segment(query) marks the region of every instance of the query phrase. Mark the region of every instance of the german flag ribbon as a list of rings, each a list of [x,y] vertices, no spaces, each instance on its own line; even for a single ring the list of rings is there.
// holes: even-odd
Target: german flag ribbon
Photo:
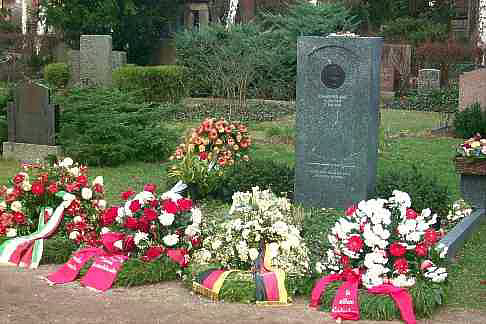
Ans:
[[[197,275],[193,284],[193,290],[196,292],[201,294],[214,300],[219,300],[219,293],[222,286],[228,275],[234,272],[236,272],[239,270],[229,270],[215,269],[212,269],[202,272]]]

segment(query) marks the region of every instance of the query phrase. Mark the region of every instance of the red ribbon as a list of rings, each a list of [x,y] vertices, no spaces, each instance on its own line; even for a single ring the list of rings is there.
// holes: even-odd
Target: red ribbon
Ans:
[[[340,318],[344,320],[359,320],[358,288],[361,276],[348,269],[338,274],[331,274],[320,279],[313,288],[311,296],[310,307],[316,308],[320,302],[320,298],[329,283],[336,281],[345,281],[339,288],[333,300],[331,311],[331,316],[334,320]],[[374,294],[387,294],[392,298],[399,309],[403,320],[408,324],[416,324],[416,320],[413,308],[412,298],[406,289],[394,286],[390,284],[383,284],[367,290]]]

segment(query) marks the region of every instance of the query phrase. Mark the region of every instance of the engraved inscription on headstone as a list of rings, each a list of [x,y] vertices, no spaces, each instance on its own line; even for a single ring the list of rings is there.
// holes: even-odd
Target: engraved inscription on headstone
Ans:
[[[48,87],[27,81],[19,85],[15,92],[15,102],[9,106],[8,113],[9,142],[34,144],[55,145],[55,111],[54,107],[50,102],[50,93]]]
[[[296,181],[295,188],[296,200],[306,205],[321,207],[343,207],[366,198],[374,189],[376,172],[379,94],[380,90],[380,61],[383,42],[381,38],[369,37],[301,37],[298,41],[297,114],[296,123],[297,134],[296,139]]]

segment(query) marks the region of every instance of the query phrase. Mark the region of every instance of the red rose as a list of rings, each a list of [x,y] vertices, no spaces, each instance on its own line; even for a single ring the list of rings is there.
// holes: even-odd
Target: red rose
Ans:
[[[148,191],[152,193],[155,193],[156,189],[156,185],[154,184],[145,184],[143,189],[144,191]]]
[[[155,210],[146,208],[145,210],[144,208],[144,217],[149,221],[153,221],[157,218],[157,214]]]
[[[178,210],[177,206],[178,205],[171,200],[169,199],[163,202],[163,209],[168,213],[176,214]]]
[[[131,190],[127,190],[129,191],[124,192],[121,194],[121,198],[124,200],[128,200],[131,196],[135,194],[135,192]]]
[[[138,228],[138,220],[136,218],[132,217],[127,217],[124,222],[124,227],[133,230],[137,230]]]
[[[80,187],[86,187],[86,186],[88,183],[88,178],[86,176],[82,175],[80,175],[80,176],[76,178],[76,180],[79,184]]]
[[[408,263],[406,259],[404,258],[398,258],[394,263],[394,268],[398,273],[403,274],[407,273],[408,271]]]
[[[347,243],[347,248],[352,251],[355,252],[357,252],[361,250],[363,246],[364,242],[363,241],[359,235],[354,235],[350,237]]]
[[[25,175],[21,174],[16,174],[13,179],[14,184],[18,184],[22,183],[25,179]]]
[[[356,210],[357,210],[357,206],[355,205],[351,205],[353,206],[348,207],[345,212],[345,215],[349,217],[353,216]]]
[[[39,181],[35,181],[32,183],[32,187],[31,190],[33,194],[37,196],[41,196],[44,193],[45,189],[43,184]]]
[[[130,207],[129,207],[132,213],[135,213],[141,209],[141,205],[139,200],[134,200],[130,203]]]
[[[16,223],[19,224],[25,224],[26,222],[26,218],[24,214],[20,212],[14,212],[13,214],[13,218]]]
[[[413,209],[409,208],[407,208],[406,211],[406,218],[409,219],[416,219],[418,215],[417,214]]]
[[[123,241],[123,250],[127,252],[128,252],[132,251],[135,247],[135,244],[133,236],[127,235],[126,235]]]
[[[103,226],[107,226],[112,225],[115,221],[118,214],[118,208],[116,207],[112,207],[107,209],[101,214],[101,225]]]
[[[58,192],[59,190],[57,183],[53,182],[55,183],[51,183],[48,187],[48,191],[52,194],[54,194]]]
[[[199,159],[205,161],[203,160],[207,160],[208,156],[208,153],[204,151],[205,152],[200,152],[199,155]]]
[[[428,252],[428,248],[425,244],[421,243],[420,243],[416,245],[415,250],[416,255],[420,257],[424,257],[427,256]]]
[[[391,254],[396,257],[400,257],[406,254],[406,247],[399,243],[396,243],[396,242],[391,244],[389,249]]]
[[[189,211],[192,207],[192,200],[190,199],[184,198],[177,200],[177,204],[180,210],[183,211]]]
[[[425,232],[425,233],[424,237],[427,244],[432,245],[436,243],[438,236],[436,231],[432,229],[427,229]]]
[[[151,246],[153,247],[149,247],[142,258],[142,260],[148,262],[152,261],[156,259],[165,252],[165,249],[163,247],[157,246]]]
[[[101,184],[97,183],[96,183],[93,188],[93,190],[97,193],[103,193],[104,189],[103,191],[103,186]]]

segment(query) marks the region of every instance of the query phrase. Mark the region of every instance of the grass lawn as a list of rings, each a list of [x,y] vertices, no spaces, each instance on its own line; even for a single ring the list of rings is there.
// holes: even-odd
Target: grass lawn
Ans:
[[[389,168],[398,168],[413,164],[437,177],[437,181],[448,186],[455,198],[459,198],[459,178],[455,173],[452,161],[455,146],[461,141],[460,139],[430,136],[428,131],[439,124],[439,115],[435,113],[398,110],[382,110],[381,139],[378,172],[383,172]],[[466,245],[459,255],[457,264],[453,265],[450,275],[451,288],[448,303],[450,307],[481,309],[486,311],[486,267],[486,221],[480,229]],[[145,183],[154,183],[162,188],[166,188],[166,163],[147,163],[135,162],[116,167],[92,167],[89,172],[92,178],[98,175],[104,176],[108,202],[114,204],[120,202],[120,193],[129,188],[140,190]],[[295,164],[293,143],[295,115],[288,115],[271,122],[249,122],[249,128],[254,140],[254,155],[270,159],[284,161],[290,165]],[[18,163],[11,161],[0,161],[0,183],[5,183],[16,171]],[[221,206],[208,201],[204,209],[215,212],[212,214],[221,214]],[[182,130],[184,127],[196,125],[196,121],[172,122],[172,126]]]

